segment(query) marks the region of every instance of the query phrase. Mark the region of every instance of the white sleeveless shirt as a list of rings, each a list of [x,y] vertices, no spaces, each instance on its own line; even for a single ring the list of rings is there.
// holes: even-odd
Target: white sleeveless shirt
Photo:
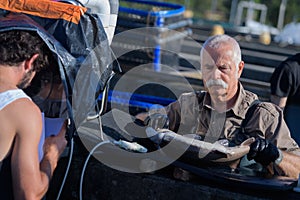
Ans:
[[[21,98],[27,98],[31,100],[31,98],[30,97],[26,95],[24,91],[20,89],[12,89],[14,90],[10,90],[0,93],[0,111],[6,106],[13,102],[14,101]],[[0,169],[1,171],[2,164],[3,159],[0,163]]]
[[[12,89],[14,90],[10,90],[0,93],[0,111],[6,106],[13,102],[14,101],[21,98],[26,98],[31,100],[32,99],[28,96],[26,94],[23,90],[19,89]]]
[[[0,93],[0,111],[6,106],[13,102],[14,101],[21,98],[26,98],[31,100],[31,99],[23,90],[19,89],[12,89],[14,90],[10,90]],[[45,138],[44,128],[44,124],[43,127],[43,131],[42,136],[39,143],[39,160],[41,160],[43,156],[43,146]],[[0,169],[1,171],[2,160],[0,163]],[[43,120],[44,122],[44,117],[42,113]]]

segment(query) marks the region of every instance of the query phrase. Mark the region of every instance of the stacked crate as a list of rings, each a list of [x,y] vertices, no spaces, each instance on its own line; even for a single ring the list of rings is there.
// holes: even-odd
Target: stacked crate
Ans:
[[[114,41],[112,46],[113,50],[118,56],[118,60],[126,66],[132,67],[139,64],[153,63],[153,70],[158,72],[161,71],[161,64],[169,66],[178,66],[178,54],[181,49],[181,42],[185,36],[191,35],[191,31],[188,27],[193,22],[189,19],[184,18],[185,6],[171,3],[143,0],[120,0],[120,4],[116,30]],[[121,33],[120,37],[117,36]]]

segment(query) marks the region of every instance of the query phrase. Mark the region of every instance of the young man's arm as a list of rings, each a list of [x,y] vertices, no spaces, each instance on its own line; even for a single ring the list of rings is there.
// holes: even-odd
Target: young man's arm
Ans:
[[[63,130],[58,137],[54,137],[49,143],[45,141],[50,148],[45,149],[45,155],[40,164],[38,157],[38,146],[42,131],[42,122],[41,113],[38,107],[28,99],[17,100],[11,113],[15,117],[14,119],[16,130],[16,135],[12,157],[12,172],[13,184],[14,198],[19,199],[41,199],[47,191],[50,179],[56,166],[60,154],[63,150],[66,144],[66,140],[63,137],[65,130]]]
[[[284,109],[285,105],[286,107],[287,97],[280,97],[276,95],[271,95],[270,99],[272,103],[276,104],[277,105],[281,108]]]

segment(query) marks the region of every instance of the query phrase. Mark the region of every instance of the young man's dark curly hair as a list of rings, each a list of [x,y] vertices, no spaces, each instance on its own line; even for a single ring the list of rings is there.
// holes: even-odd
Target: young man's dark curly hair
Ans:
[[[16,66],[22,62],[31,58],[35,54],[39,54],[38,58],[34,61],[32,70],[38,72],[43,68],[50,65],[50,62],[53,56],[51,52],[43,40],[38,36],[36,32],[23,30],[13,30],[0,33],[0,65]]]

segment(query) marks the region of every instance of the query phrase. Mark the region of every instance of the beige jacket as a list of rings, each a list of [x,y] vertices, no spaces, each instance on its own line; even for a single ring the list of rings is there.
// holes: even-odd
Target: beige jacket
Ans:
[[[300,155],[299,147],[291,137],[290,132],[283,118],[283,111],[277,106],[268,102],[261,102],[249,120],[245,128],[246,135],[239,134],[242,121],[245,117],[247,111],[252,102],[259,98],[254,93],[244,90],[243,86],[239,83],[239,94],[238,99],[233,108],[227,110],[226,113],[218,113],[210,106],[211,102],[209,94],[205,91],[196,93],[185,93],[180,96],[178,100],[172,103],[165,108],[170,120],[170,130],[182,134],[196,133],[204,137],[204,141],[213,142],[217,140],[226,138],[230,141],[236,144],[242,139],[243,140],[249,137],[261,137],[266,138],[282,150],[287,151],[291,151]]]

